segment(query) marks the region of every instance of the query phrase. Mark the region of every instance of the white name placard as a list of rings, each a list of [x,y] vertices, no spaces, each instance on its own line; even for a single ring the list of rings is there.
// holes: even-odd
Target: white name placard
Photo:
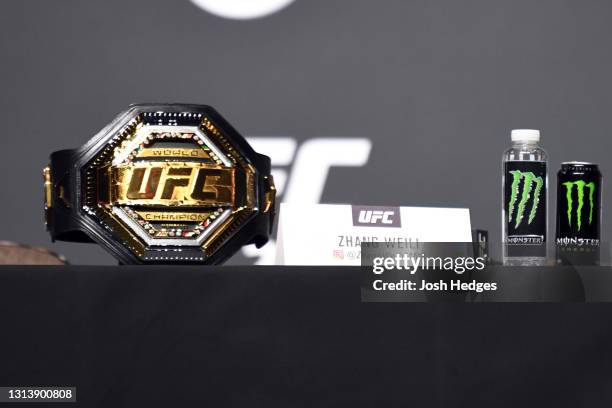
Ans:
[[[281,265],[360,265],[361,241],[392,242],[405,243],[418,241],[423,242],[472,242],[469,209],[461,208],[405,207],[316,204],[305,205],[282,203],[280,207],[277,235],[276,264]]]

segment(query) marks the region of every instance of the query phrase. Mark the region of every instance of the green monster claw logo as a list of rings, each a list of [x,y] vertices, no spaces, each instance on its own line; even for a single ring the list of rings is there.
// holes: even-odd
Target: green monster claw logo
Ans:
[[[512,222],[514,214],[514,207],[519,195],[520,180],[523,179],[523,189],[516,214],[514,228],[517,228],[523,221],[526,205],[530,199],[533,185],[535,183],[535,189],[533,189],[533,201],[528,218],[527,223],[531,224],[535,217],[540,200],[540,194],[544,183],[542,177],[536,177],[533,172],[522,172],[518,170],[510,171],[513,177],[511,188],[511,196],[508,206],[509,222]]]
[[[590,205],[589,218],[589,226],[592,222],[593,210],[593,202],[595,187],[594,181],[587,183],[581,179],[576,181],[562,183],[566,188],[567,209],[568,225],[572,226],[572,215],[573,203],[572,196],[573,186],[576,185],[577,189],[578,204],[576,210],[576,214],[578,231],[580,231],[582,223],[582,210],[584,203],[584,188],[589,187],[589,201]]]

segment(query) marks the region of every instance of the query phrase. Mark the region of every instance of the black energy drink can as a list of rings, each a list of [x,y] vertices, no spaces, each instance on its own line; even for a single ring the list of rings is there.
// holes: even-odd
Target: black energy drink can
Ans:
[[[601,202],[602,176],[597,164],[582,162],[563,162],[558,173],[557,194],[556,229],[556,251],[558,263],[578,265],[598,265],[600,260]]]

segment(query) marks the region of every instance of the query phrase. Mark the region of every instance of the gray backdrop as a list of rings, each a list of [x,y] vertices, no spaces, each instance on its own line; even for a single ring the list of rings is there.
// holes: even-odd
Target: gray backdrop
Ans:
[[[487,229],[498,238],[500,219],[500,160],[512,127],[542,128],[544,145],[551,157],[551,186],[561,160],[597,161],[606,177],[609,170],[612,56],[612,3],[608,1],[496,0],[465,1],[403,0],[298,0],[278,13],[261,19],[240,21],[216,17],[186,0],[2,0],[0,7],[0,116],[3,125],[0,159],[2,185],[1,238],[50,247],[66,255],[74,263],[114,263],[103,250],[93,245],[59,243],[51,245],[43,225],[41,172],[50,151],[79,146],[131,102],[170,101],[212,104],[245,135],[290,137],[303,141],[316,137],[363,137],[373,141],[367,166],[331,169],[321,201],[397,205],[467,206],[472,210],[472,226]],[[603,238],[607,240],[612,218],[604,215]],[[604,203],[609,202],[612,189],[604,190]]]

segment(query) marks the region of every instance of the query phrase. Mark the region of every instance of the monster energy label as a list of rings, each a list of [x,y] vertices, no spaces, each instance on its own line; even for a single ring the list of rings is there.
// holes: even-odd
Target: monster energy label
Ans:
[[[558,262],[566,264],[599,264],[599,256],[601,220],[601,174],[596,164],[580,162],[564,162],[558,173],[556,233],[556,249]]]
[[[547,220],[546,207],[547,175],[546,162],[540,161],[506,161],[504,165],[505,179],[504,188],[504,212],[507,234],[506,240],[508,256],[523,257],[527,256],[544,257],[546,253],[546,232]]]

